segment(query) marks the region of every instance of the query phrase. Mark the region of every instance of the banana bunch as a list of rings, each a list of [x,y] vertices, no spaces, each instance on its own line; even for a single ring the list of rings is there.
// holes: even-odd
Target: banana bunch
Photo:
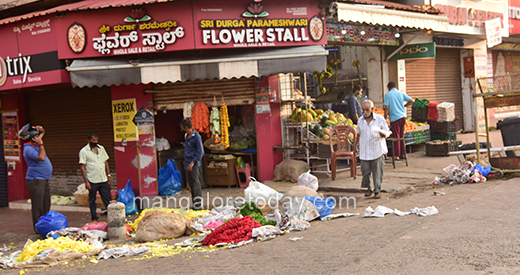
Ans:
[[[360,65],[361,63],[361,61],[360,60],[356,60],[351,64],[355,67],[356,67]]]

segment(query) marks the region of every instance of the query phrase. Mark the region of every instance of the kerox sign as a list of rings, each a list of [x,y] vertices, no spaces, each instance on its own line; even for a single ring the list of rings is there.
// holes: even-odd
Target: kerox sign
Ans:
[[[194,13],[196,48],[238,48],[311,45],[327,43],[324,20],[320,14],[321,10],[317,6],[316,1],[311,0],[289,1],[270,0],[258,1],[244,1],[240,0],[222,1],[206,1],[195,1],[193,5]]]
[[[520,34],[520,0],[509,0],[509,5],[508,9],[509,15],[509,32],[513,34]]]
[[[60,83],[66,82],[70,82],[67,72],[64,70],[65,64],[59,60],[57,51],[55,23],[52,16],[45,16],[6,25],[0,27],[0,36],[5,43],[0,43],[0,90],[6,90]],[[35,41],[40,41],[40,43],[35,43]]]
[[[85,11],[69,13],[65,16],[57,18],[59,36],[58,40],[59,54],[60,59],[69,59],[104,56],[110,56],[161,52],[194,49],[192,9],[189,1],[182,2],[168,3],[135,7],[116,8],[93,11]]]

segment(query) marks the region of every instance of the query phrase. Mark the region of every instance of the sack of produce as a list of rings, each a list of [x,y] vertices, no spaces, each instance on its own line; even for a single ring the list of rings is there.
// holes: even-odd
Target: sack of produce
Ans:
[[[157,211],[151,211],[146,213],[142,220],[138,224],[135,240],[138,242],[146,242],[163,239],[168,239],[181,237],[185,234],[187,221],[185,217],[179,214],[173,213],[168,213]]]
[[[46,238],[48,232],[60,230],[68,227],[68,221],[66,217],[60,213],[51,210],[41,217],[39,219],[35,225],[35,229],[38,233],[38,234],[44,238]]]
[[[284,181],[297,182],[298,177],[303,173],[310,170],[309,166],[306,162],[297,160],[287,159],[276,165],[274,172],[274,181]]]
[[[298,178],[297,183],[298,186],[304,186],[312,189],[316,191],[317,191],[319,187],[318,182],[318,178],[310,173],[311,172],[310,170],[306,172],[301,174]]]

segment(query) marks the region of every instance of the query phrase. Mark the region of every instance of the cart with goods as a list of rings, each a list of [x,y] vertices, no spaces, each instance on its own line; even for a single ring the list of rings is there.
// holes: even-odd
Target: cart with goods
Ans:
[[[509,132],[508,141],[509,145],[504,142],[505,147],[501,148],[490,148],[489,124],[488,113],[488,108],[493,108],[520,105],[520,73],[507,75],[481,78],[478,79],[478,93],[473,96],[477,106],[482,106],[483,115],[476,115],[476,150],[469,150],[473,152],[487,153],[489,161],[493,170],[498,170],[502,173],[515,172],[520,172],[520,135]],[[481,136],[486,138],[487,149],[481,149],[479,139]],[[481,154],[477,154],[477,159],[480,164],[481,158]],[[482,127],[485,127],[485,133],[482,133]],[[506,141],[506,137],[504,137],[504,131],[502,131],[504,141]]]

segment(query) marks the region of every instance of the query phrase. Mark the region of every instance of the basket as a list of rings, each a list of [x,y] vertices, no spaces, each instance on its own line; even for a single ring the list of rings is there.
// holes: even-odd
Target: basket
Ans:
[[[429,105],[429,100],[426,99],[422,99],[416,98],[412,106],[414,108],[427,108]]]
[[[414,136],[414,140],[415,144],[419,144],[430,141],[430,131],[428,130],[423,130],[421,131],[415,131]]]
[[[448,102],[444,102],[438,105],[437,106],[438,116],[437,120],[438,122],[442,122],[447,121],[445,122],[450,122],[455,120],[455,108],[454,110],[455,104],[453,103]]]
[[[419,122],[426,122],[428,118],[428,107],[412,107],[412,121]]]
[[[455,121],[447,122],[440,122],[428,120],[428,124],[430,125],[430,131],[433,133],[453,133],[457,132],[457,124]]]
[[[458,151],[458,147],[463,143],[460,141],[456,141],[452,142],[445,142],[441,144],[437,144],[429,143],[431,142],[426,143],[426,155],[429,156],[448,156],[448,153],[452,151]]]
[[[76,199],[77,203],[81,206],[89,206],[89,194],[79,194],[75,193],[73,194]],[[100,196],[96,196],[96,205],[101,208],[104,208],[104,205]],[[118,196],[117,197],[117,193],[112,193],[111,196],[112,196],[112,200],[116,200]]]
[[[451,141],[456,141],[457,139],[457,134],[455,133],[431,133],[431,140]]]
[[[438,114],[437,105],[442,104],[439,102],[431,102],[429,103],[427,119],[430,120],[437,121],[438,117]]]

